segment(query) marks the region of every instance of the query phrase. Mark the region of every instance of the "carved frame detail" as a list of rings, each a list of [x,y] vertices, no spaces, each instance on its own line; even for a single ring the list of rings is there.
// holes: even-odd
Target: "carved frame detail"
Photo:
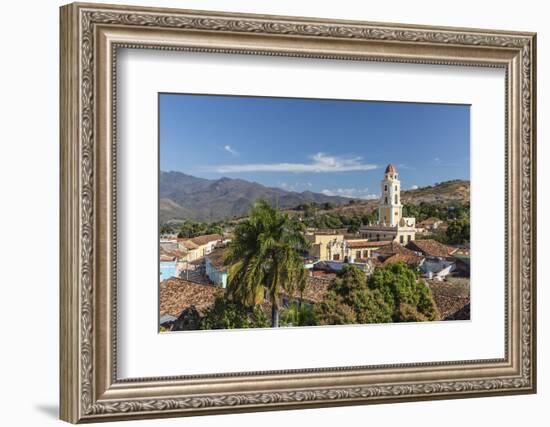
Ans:
[[[300,18],[273,17],[81,4],[63,6],[61,11],[62,37],[61,108],[62,170],[61,265],[61,418],[73,422],[258,410],[435,398],[473,396],[501,393],[530,393],[535,391],[535,210],[535,34],[348,22],[333,22]],[[98,315],[96,293],[100,284],[94,275],[97,270],[97,207],[98,202],[96,153],[98,149],[97,131],[98,85],[97,39],[100,28],[122,28],[150,31],[182,31],[258,37],[267,36],[296,40],[296,50],[194,47],[188,49],[200,51],[331,58],[488,66],[505,66],[513,89],[519,103],[507,107],[510,122],[517,116],[517,124],[507,130],[508,137],[512,138],[511,149],[518,151],[520,167],[509,176],[511,186],[517,189],[516,199],[519,210],[514,214],[513,225],[521,237],[506,263],[518,263],[519,287],[510,289],[519,296],[517,318],[507,317],[517,328],[518,338],[517,361],[503,360],[501,364],[517,364],[514,375],[497,376],[472,374],[450,380],[400,381],[399,366],[387,368],[396,372],[388,382],[342,386],[337,385],[320,387],[304,382],[303,387],[257,391],[203,393],[168,397],[145,394],[131,398],[109,396],[109,390],[125,384],[116,382],[116,361],[112,362],[110,375],[113,382],[99,391],[96,370],[101,369],[94,317]],[[380,42],[424,48],[447,46],[458,52],[438,58],[427,58],[425,54],[355,56],[346,51],[341,54],[309,51],[301,48],[300,42],[319,39],[338,50],[338,41]],[[164,49],[184,49],[173,45],[159,43],[152,45],[131,42],[112,44],[112,59],[115,64],[117,47]],[[459,55],[472,48],[510,55],[509,60],[477,58]],[[450,370],[458,364],[450,362],[425,366],[421,369],[448,366]],[[184,379],[158,379],[164,386]],[[117,125],[112,107],[111,126]],[[114,88],[117,77],[113,75],[110,91]],[[304,377],[316,371],[300,371]],[[239,377],[229,375],[233,381]]]

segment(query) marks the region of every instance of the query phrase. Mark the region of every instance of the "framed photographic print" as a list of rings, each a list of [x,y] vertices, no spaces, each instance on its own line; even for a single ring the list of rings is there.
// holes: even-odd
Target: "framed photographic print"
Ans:
[[[449,28],[74,3],[61,8],[61,418],[72,423],[82,422],[528,393],[536,391],[536,332],[535,33]]]

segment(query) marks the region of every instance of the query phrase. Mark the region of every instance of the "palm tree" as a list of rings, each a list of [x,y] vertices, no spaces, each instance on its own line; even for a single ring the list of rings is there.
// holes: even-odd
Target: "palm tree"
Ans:
[[[232,240],[225,253],[225,263],[229,266],[228,275],[228,293],[231,298],[235,298],[245,305],[254,305],[262,303],[266,292],[271,302],[272,308],[272,327],[279,327],[279,307],[282,293],[292,294],[297,286],[302,287],[301,283],[304,279],[304,262],[299,252],[308,248],[308,243],[303,234],[303,225],[270,206],[266,201],[260,200],[254,204],[249,218],[245,221],[236,226]]]

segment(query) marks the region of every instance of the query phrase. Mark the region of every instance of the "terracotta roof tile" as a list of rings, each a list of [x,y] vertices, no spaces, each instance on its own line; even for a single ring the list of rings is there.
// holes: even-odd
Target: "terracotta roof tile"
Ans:
[[[427,256],[447,257],[453,254],[457,249],[450,246],[445,245],[441,243],[431,239],[424,240],[415,240],[411,241],[407,244],[407,248],[411,249],[411,250],[420,252]]]
[[[427,285],[431,290],[434,300],[439,311],[441,320],[470,320],[470,303],[469,286],[451,284],[446,282],[427,281]]]
[[[224,237],[218,234],[210,234],[208,235],[204,235],[195,237],[191,239],[190,240],[195,244],[199,246],[201,246],[213,241],[222,240],[223,238]]]
[[[317,277],[329,279],[332,279],[337,277],[337,274],[332,272],[327,272],[323,270],[310,270],[313,277]]]
[[[194,243],[189,239],[180,239],[179,237],[178,242],[179,244],[183,246],[188,250],[193,250],[198,248],[198,245]]]
[[[179,278],[170,278],[160,283],[160,317],[167,314],[178,317],[183,310],[193,305],[200,310],[205,308],[213,303],[217,295],[223,294],[225,291],[221,288],[193,283]]]
[[[434,217],[431,217],[419,222],[420,225],[432,225],[436,223],[437,222],[443,222],[443,221],[439,219]]]
[[[397,253],[387,258],[382,262],[382,266],[384,266],[395,263],[399,262],[403,262],[409,265],[416,265],[421,262],[423,258],[413,253],[409,254]]]
[[[160,249],[160,254],[161,258],[164,256],[176,258],[182,258],[186,256],[188,251],[180,249],[171,250],[161,246]]]
[[[390,241],[392,242],[389,242],[378,250],[377,252],[389,254],[390,253],[397,254],[414,255],[413,251],[405,247],[399,243],[395,241]]]
[[[306,285],[303,294],[303,299],[312,302],[321,302],[324,298],[328,290],[328,288],[332,279],[321,277],[314,277],[308,276],[306,280]]]
[[[347,243],[348,243],[348,247],[353,248],[371,248],[376,247],[374,248],[385,246],[391,243],[390,241],[378,241],[358,240],[348,240]]]

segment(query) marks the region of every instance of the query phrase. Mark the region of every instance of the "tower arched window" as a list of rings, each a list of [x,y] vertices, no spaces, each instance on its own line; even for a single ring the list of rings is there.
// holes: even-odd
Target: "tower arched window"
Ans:
[[[384,192],[385,190],[387,193],[388,189],[387,183],[384,188]]]
[[[398,204],[398,197],[396,193],[395,198],[395,204]]]
[[[385,204],[388,204],[388,199],[389,198],[385,197]]]

